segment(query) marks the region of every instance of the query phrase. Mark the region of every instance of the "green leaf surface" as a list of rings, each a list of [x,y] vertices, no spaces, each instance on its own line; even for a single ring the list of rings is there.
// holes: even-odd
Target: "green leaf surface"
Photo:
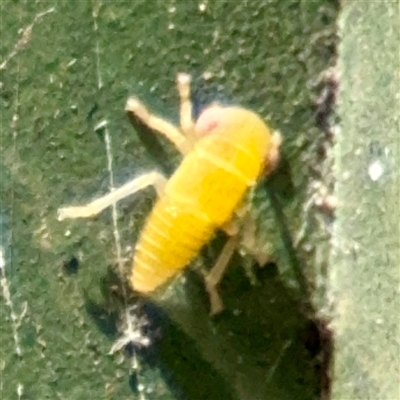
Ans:
[[[399,293],[400,273],[400,170],[399,166],[400,146],[399,112],[400,108],[400,30],[399,26],[400,12],[399,2],[344,2],[340,23],[342,41],[340,47],[340,61],[341,89],[339,99],[339,111],[342,122],[335,151],[337,177],[336,192],[338,205],[330,277],[330,295],[335,305],[335,313],[332,326],[336,336],[336,345],[333,393],[333,399],[400,399],[399,361],[400,345],[399,325],[400,299]]]
[[[316,357],[320,345],[312,346],[315,328],[303,311],[304,303],[322,310],[325,303],[327,271],[321,261],[329,248],[326,226],[314,225],[314,208],[308,208],[313,183],[326,179],[331,186],[332,176],[312,167],[320,159],[316,152],[322,136],[316,126],[314,109],[320,73],[331,64],[335,45],[336,3],[328,1],[175,1],[93,2],[6,1],[1,2],[1,207],[0,211],[2,288],[0,345],[1,387],[3,397],[9,399],[163,399],[313,399],[321,394],[321,373]],[[56,210],[63,205],[84,203],[108,191],[112,177],[116,187],[149,169],[165,169],[177,165],[180,156],[164,141],[166,160],[152,140],[145,144],[140,129],[132,129],[123,111],[127,97],[134,93],[153,110],[176,122],[178,102],[174,80],[177,72],[191,72],[198,104],[221,98],[256,110],[283,134],[282,167],[266,186],[261,184],[254,200],[254,212],[260,222],[259,246],[269,254],[270,262],[265,268],[241,268],[248,260],[237,255],[220,289],[227,310],[216,318],[210,318],[208,301],[198,269],[211,267],[223,238],[218,238],[188,271],[142,308],[149,319],[154,343],[128,359],[108,351],[122,333],[119,321],[130,299],[121,298],[117,264],[118,254],[127,259],[154,198],[150,190],[119,204],[116,220],[110,210],[91,220],[57,221]]]

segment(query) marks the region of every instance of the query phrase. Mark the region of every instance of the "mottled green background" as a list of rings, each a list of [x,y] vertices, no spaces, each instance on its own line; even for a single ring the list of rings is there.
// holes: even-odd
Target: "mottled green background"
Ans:
[[[1,8],[1,240],[4,261],[2,285],[0,363],[2,396],[8,399],[142,399],[314,399],[322,390],[316,356],[307,345],[313,335],[301,305],[310,301],[324,315],[331,315],[326,299],[327,255],[329,251],[330,223],[315,217],[315,207],[309,207],[316,182],[332,189],[331,160],[315,153],[325,139],[315,122],[315,102],[321,91],[320,74],[334,62],[337,3],[332,1],[214,1],[53,2],[45,1],[2,1]],[[112,174],[117,185],[151,168],[162,168],[163,160],[155,161],[128,122],[123,109],[127,96],[134,93],[160,114],[176,120],[178,104],[174,81],[177,71],[192,73],[199,97],[221,98],[253,108],[283,134],[283,158],[286,169],[268,187],[258,190],[254,210],[260,221],[260,246],[264,246],[275,266],[265,267],[250,284],[238,256],[221,287],[227,311],[217,319],[210,319],[208,301],[199,275],[194,268],[146,306],[157,332],[156,344],[138,356],[139,368],[118,354],[109,355],[110,348],[119,335],[116,322],[124,307],[112,289],[116,270],[116,247],[110,210],[92,220],[57,222],[56,211],[61,205],[85,202],[109,189],[110,178],[105,137],[111,137]],[[118,229],[123,257],[127,257],[154,196],[148,191],[119,205]],[[214,260],[218,241],[196,263],[200,269]],[[173,166],[178,162],[178,154],[166,144]],[[312,290],[308,299],[302,285],[305,276]],[[98,124],[106,120],[108,129],[94,131]],[[207,81],[200,79],[205,74],[212,77]]]
[[[400,141],[400,3],[392,1],[366,3],[346,2],[340,20],[342,42],[339,47],[339,70],[342,76],[341,92],[339,98],[338,111],[341,117],[341,130],[335,150],[336,190],[338,205],[329,276],[329,297],[335,300],[335,308],[332,326],[336,336],[336,346],[333,393],[333,399],[400,399],[400,327],[399,323],[400,307]]]

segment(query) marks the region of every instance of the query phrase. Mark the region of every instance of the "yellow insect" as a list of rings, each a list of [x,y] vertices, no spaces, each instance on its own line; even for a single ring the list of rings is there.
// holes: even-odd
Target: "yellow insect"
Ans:
[[[150,113],[137,98],[128,98],[126,109],[153,130],[167,137],[184,156],[181,164],[169,180],[157,171],[152,171],[136,178],[106,195],[84,206],[60,208],[58,212],[59,219],[91,217],[127,196],[151,185],[155,187],[159,198],[145,224],[135,248],[132,269],[129,278],[131,289],[144,294],[150,294],[187,266],[218,229],[226,232],[229,238],[216,263],[205,278],[206,288],[210,295],[212,314],[220,312],[223,307],[216,288],[240,239],[240,221],[249,214],[244,202],[246,192],[255,185],[262,174],[268,174],[277,164],[279,155],[280,135],[272,132],[256,113],[240,107],[227,107],[213,103],[204,110],[196,121],[192,121],[192,106],[190,98],[190,76],[186,74],[177,74],[177,85],[180,98],[180,128]]]

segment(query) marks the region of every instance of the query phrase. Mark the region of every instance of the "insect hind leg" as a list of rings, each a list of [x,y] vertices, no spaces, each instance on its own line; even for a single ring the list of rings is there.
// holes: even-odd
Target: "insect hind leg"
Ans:
[[[218,292],[217,287],[221,280],[235,251],[238,247],[243,248],[263,266],[268,259],[266,254],[258,249],[256,243],[256,225],[247,205],[245,205],[236,210],[234,218],[229,221],[221,228],[229,237],[219,255],[217,261],[205,277],[205,283],[206,289],[209,295],[211,307],[210,308],[210,314],[213,315],[220,313],[223,309],[223,304]]]
[[[228,266],[228,264],[234,253],[234,252],[238,245],[240,240],[240,236],[237,232],[236,234],[230,237],[225,244],[216,262],[212,268],[205,277],[205,286],[210,298],[210,314],[214,315],[219,313],[224,309],[222,301],[218,292],[217,286],[221,280]]]
[[[133,194],[149,186],[154,186],[159,197],[162,194],[167,180],[163,175],[156,171],[153,171],[142,175],[128,182],[122,186],[95,200],[83,206],[77,206],[63,207],[58,209],[58,220],[84,218],[89,218],[97,215],[106,208],[114,204],[128,196]]]

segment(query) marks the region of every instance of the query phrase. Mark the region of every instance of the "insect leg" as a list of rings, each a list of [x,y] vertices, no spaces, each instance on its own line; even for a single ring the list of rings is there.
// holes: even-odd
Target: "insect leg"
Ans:
[[[191,82],[191,78],[190,75],[183,73],[179,73],[177,76],[177,86],[180,99],[180,125],[182,130],[185,134],[187,138],[191,143],[195,143],[196,140],[194,132],[194,123],[192,117],[192,113],[191,90],[190,86]]]
[[[255,258],[260,265],[264,265],[269,258],[265,251],[260,251],[257,245],[256,234],[256,223],[249,210],[248,206],[245,204],[236,210],[234,217],[230,220],[221,228],[229,237],[218,258],[215,264],[205,277],[205,281],[206,289],[210,297],[211,308],[210,315],[217,314],[223,310],[223,303],[218,293],[217,286],[221,280],[225,272],[229,262],[236,248],[240,247],[248,254]]]
[[[210,314],[213,315],[217,314],[223,310],[223,304],[221,299],[218,293],[217,286],[221,280],[223,275],[234,252],[239,243],[240,235],[237,233],[229,238],[222,250],[214,266],[205,277],[205,283],[206,289],[210,297],[210,301],[211,307]]]
[[[245,253],[255,259],[260,266],[264,266],[270,258],[268,253],[263,249],[261,249],[257,240],[257,226],[256,221],[249,211],[242,219],[241,236],[240,247]]]
[[[163,175],[155,171],[153,171],[142,175],[128,182],[122,186],[99,198],[84,206],[77,206],[65,207],[58,209],[58,219],[61,220],[69,218],[75,219],[76,218],[88,218],[97,215],[106,208],[128,196],[149,186],[154,186],[158,195],[162,194],[167,179]]]
[[[136,117],[140,120],[151,129],[163,135],[173,143],[178,150],[183,154],[187,154],[191,148],[191,147],[186,138],[180,131],[176,126],[158,116],[151,113],[138,99],[134,97],[130,97],[127,101],[125,109],[126,111]]]
[[[282,142],[282,138],[280,133],[278,131],[274,131],[271,141],[272,141],[272,145],[268,155],[267,156],[267,161],[264,170],[265,175],[267,175],[274,170],[277,166],[279,162],[280,154],[280,147]]]

